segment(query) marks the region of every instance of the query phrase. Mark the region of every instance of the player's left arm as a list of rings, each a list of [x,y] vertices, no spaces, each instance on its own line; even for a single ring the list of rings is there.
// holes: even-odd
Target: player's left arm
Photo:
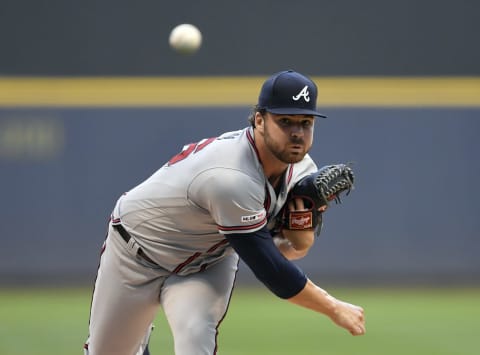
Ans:
[[[306,255],[313,244],[316,235],[319,235],[323,224],[323,213],[328,207],[329,201],[335,200],[338,204],[340,201],[340,193],[345,192],[348,194],[353,187],[354,177],[352,169],[348,166],[344,164],[335,164],[324,167],[304,177],[296,183],[290,192],[282,213],[282,222],[281,237],[276,237],[275,243],[284,256],[289,259],[297,259]]]
[[[318,235],[319,230],[310,229],[298,230],[292,230],[283,228],[281,233],[274,236],[274,243],[283,255],[290,260],[296,260],[305,257],[310,249],[313,245],[315,240],[315,235]],[[305,211],[304,201],[300,197],[287,202],[286,208],[288,208],[290,212],[297,211]],[[327,206],[323,206],[319,212],[324,212]]]
[[[288,231],[288,232],[284,234],[289,234],[288,238],[282,234],[274,236],[273,240],[276,246],[283,255],[283,256],[289,260],[295,260],[300,259],[306,256],[313,242],[313,240],[309,246],[309,241],[314,239],[313,233],[309,231],[295,232]]]

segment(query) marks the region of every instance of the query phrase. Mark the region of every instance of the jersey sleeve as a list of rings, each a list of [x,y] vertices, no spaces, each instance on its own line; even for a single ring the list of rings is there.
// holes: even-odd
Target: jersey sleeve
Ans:
[[[203,172],[194,179],[188,189],[188,196],[189,200],[204,209],[208,211],[217,225],[219,232],[224,234],[237,233],[250,233],[258,230],[267,224],[267,215],[264,207],[265,191],[265,182],[255,179],[238,170],[225,168],[214,168]]]

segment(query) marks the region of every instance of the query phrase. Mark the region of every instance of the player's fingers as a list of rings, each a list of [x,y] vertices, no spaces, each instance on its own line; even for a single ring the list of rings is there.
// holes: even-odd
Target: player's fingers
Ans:
[[[305,210],[305,205],[303,199],[299,198],[297,198],[290,200],[288,203],[288,207],[290,211],[298,211]]]
[[[305,205],[303,199],[299,198],[296,198],[295,201],[296,209],[299,210],[305,210]]]
[[[355,336],[364,335],[366,331],[364,326],[357,326],[350,330],[350,333]]]
[[[350,303],[346,303],[348,306],[354,310],[358,311],[358,312],[363,314],[364,313],[364,309],[360,306],[355,305]]]

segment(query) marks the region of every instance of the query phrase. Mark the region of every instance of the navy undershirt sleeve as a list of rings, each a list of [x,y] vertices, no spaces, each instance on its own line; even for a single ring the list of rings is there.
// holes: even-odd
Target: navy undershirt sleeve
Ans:
[[[229,234],[225,235],[230,244],[259,280],[263,283],[276,295],[281,298],[286,299],[293,297],[301,291],[305,286],[307,279],[302,270],[283,256],[274,243],[270,233],[266,227],[254,233],[240,234]]]

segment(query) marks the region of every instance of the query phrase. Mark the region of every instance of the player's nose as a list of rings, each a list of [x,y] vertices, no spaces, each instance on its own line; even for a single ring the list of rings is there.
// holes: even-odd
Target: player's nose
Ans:
[[[290,129],[290,133],[292,137],[300,137],[304,135],[304,129],[302,125],[300,124],[293,124]]]

